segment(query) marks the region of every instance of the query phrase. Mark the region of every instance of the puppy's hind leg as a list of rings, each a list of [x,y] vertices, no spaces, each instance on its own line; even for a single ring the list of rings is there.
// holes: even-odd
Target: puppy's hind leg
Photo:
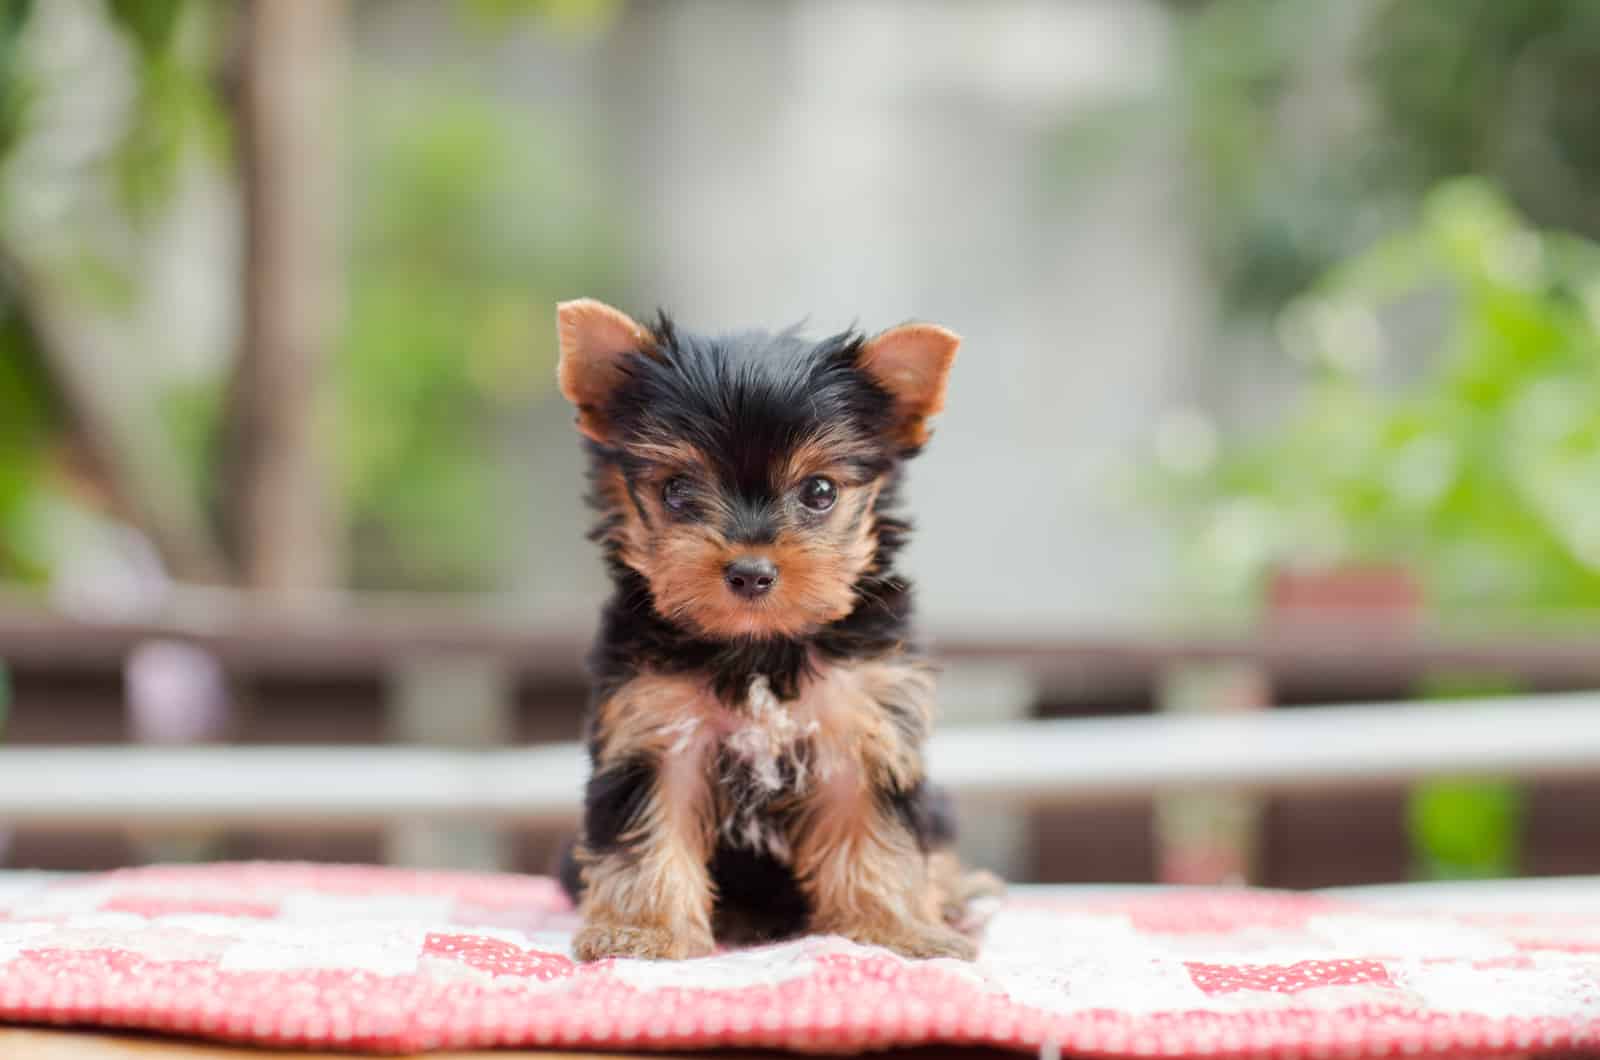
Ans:
[[[966,870],[953,849],[940,849],[929,854],[930,883],[936,894],[942,918],[948,925],[967,934],[979,933],[997,910],[1006,890],[1005,882],[993,873],[983,870]]]
[[[929,855],[929,877],[942,917],[947,924],[967,934],[978,934],[992,916],[1005,892],[1005,885],[1001,878],[987,871],[965,869],[956,853],[957,817],[954,801],[945,789],[930,783],[920,787],[906,800],[908,815]]]
[[[884,946],[902,955],[915,958],[952,957],[970,960],[978,954],[975,942],[945,923],[931,875],[931,866],[912,827],[903,816],[889,809],[869,785],[848,782],[837,784],[830,796],[811,809],[797,833],[795,868],[813,908],[813,926],[818,931],[836,933],[862,943]]]

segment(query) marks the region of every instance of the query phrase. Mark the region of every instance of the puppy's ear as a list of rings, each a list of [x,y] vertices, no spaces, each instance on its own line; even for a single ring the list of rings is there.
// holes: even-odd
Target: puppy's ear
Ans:
[[[557,313],[559,352],[557,379],[562,395],[577,408],[577,430],[602,445],[607,442],[610,425],[605,422],[604,412],[612,391],[624,377],[623,366],[630,357],[652,354],[656,344],[653,335],[620,311],[594,299],[580,299],[559,303]]]
[[[955,333],[936,325],[923,323],[910,323],[886,330],[864,343],[858,363],[871,379],[890,394],[894,403],[894,438],[903,446],[916,449],[927,442],[930,431],[928,420],[944,408],[947,378],[961,340]]]

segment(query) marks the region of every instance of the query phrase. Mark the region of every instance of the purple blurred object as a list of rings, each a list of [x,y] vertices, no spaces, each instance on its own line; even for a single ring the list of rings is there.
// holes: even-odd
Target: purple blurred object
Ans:
[[[93,519],[69,519],[60,527],[61,555],[52,584],[53,601],[62,612],[92,621],[129,621],[156,613],[169,604],[174,586],[156,550],[141,532],[116,522]],[[203,650],[182,641],[152,641],[132,649],[123,667],[131,737],[142,743],[183,744],[216,739],[224,733],[228,718],[227,686],[221,665]]]
[[[222,735],[228,719],[227,688],[222,668],[215,658],[191,644],[174,641],[152,641],[135,648],[124,665],[129,719],[133,737],[139,742],[161,744],[185,744],[215,739]]]

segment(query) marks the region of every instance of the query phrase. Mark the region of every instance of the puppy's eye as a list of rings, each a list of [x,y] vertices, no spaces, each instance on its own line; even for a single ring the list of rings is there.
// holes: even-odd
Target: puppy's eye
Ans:
[[[800,485],[799,499],[806,508],[816,512],[826,512],[833,506],[837,498],[837,485],[825,476],[811,476]]]
[[[679,476],[669,479],[665,484],[662,491],[663,504],[672,512],[682,512],[687,509],[692,498],[693,490],[690,481],[683,477]]]

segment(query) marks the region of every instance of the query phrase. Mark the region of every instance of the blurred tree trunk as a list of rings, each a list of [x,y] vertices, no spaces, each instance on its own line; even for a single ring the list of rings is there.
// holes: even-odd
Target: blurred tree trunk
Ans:
[[[250,0],[241,29],[243,80],[239,101],[241,183],[245,205],[244,334],[229,400],[228,522],[244,585],[264,591],[286,593],[332,586],[338,578],[339,534],[332,501],[331,446],[319,433],[330,352],[340,298],[337,234],[339,76],[341,72],[344,4],[335,0]]]

